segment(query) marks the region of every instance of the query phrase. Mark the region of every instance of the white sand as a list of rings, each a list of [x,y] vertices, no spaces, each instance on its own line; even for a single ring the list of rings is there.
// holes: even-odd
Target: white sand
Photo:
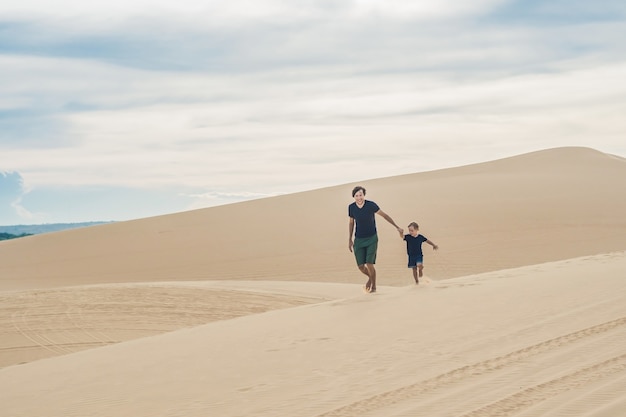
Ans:
[[[15,240],[0,245],[0,405],[1,416],[343,416],[566,416],[622,417],[626,414],[626,192],[626,160],[586,149],[568,148],[536,153],[480,165],[365,182],[369,195],[401,225],[416,220],[422,224],[422,232],[442,246],[438,253],[425,248],[429,284],[411,285],[402,242],[381,218],[378,222],[381,239],[378,294],[362,294],[362,279],[347,248],[347,214],[351,185],[198,211]],[[244,233],[258,234],[261,244],[244,239]]]
[[[424,287],[382,287],[376,295],[361,295],[226,320],[0,370],[4,414],[14,416],[100,416],[123,415],[146,416],[389,416],[404,415],[419,416],[588,415],[599,415],[608,406],[607,416],[623,415],[626,410],[626,298],[624,292],[625,251],[436,282]],[[284,287],[298,293],[303,290],[302,283],[284,283]],[[330,293],[329,284],[320,283],[315,291]],[[358,285],[353,286],[354,295],[359,293]]]

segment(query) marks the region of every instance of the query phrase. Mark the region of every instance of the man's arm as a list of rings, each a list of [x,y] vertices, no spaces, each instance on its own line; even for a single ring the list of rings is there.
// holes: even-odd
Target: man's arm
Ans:
[[[402,238],[403,236],[403,229],[398,226],[397,225],[392,218],[380,209],[375,213],[377,214],[384,218],[385,220],[394,226],[399,233]]]
[[[348,246],[351,253],[353,249],[353,239],[352,239],[354,231],[354,227],[355,223],[354,218],[350,217],[349,220],[349,242]]]

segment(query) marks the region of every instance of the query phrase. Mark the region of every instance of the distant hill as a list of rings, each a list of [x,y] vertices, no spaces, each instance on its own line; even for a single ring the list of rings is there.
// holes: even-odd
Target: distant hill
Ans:
[[[29,236],[29,234],[22,234],[18,235],[7,233],[0,232],[0,241],[4,240],[13,239],[21,237]]]
[[[21,237],[25,235],[29,235],[46,233],[78,228],[93,226],[113,222],[96,221],[94,222],[70,223],[55,223],[47,224],[25,225],[0,226],[0,233],[4,234],[13,235],[13,237]],[[12,237],[6,237],[7,239]]]

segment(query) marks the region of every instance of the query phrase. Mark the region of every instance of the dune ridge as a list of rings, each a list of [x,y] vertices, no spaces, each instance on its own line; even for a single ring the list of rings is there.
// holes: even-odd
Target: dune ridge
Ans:
[[[0,242],[0,415],[13,417],[100,416],[124,415],[145,416],[392,417],[396,416],[437,417],[615,417],[626,415],[626,192],[626,159],[585,148],[551,149],[468,166],[360,182],[373,200],[402,225],[418,220],[422,232],[440,245],[440,251],[425,250],[426,278],[416,287],[407,269],[403,241],[380,220],[379,283],[377,294],[363,294],[361,277],[347,248],[347,212],[352,184],[211,208]]]
[[[294,280],[353,283],[355,278],[353,258],[347,249],[347,205],[353,201],[350,194],[353,183],[340,186],[169,215],[36,236],[0,243],[0,290],[106,283],[193,280]],[[360,182],[368,189],[367,198],[374,200],[403,227],[413,220],[420,223],[422,232],[441,245],[441,252],[425,255],[429,274],[440,279],[625,249],[626,243],[626,193],[617,192],[626,188],[626,159],[585,148],[556,148],[474,165]],[[383,221],[379,226],[381,241],[379,268],[386,285],[407,284],[402,240]]]

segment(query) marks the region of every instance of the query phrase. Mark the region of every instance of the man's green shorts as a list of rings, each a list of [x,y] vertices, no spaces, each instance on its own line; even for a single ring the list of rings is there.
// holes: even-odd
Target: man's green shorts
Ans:
[[[375,235],[365,238],[355,238],[354,242],[353,251],[356,259],[357,265],[370,264],[375,264],[376,260],[377,249],[378,243],[378,238],[377,234],[373,234]]]

